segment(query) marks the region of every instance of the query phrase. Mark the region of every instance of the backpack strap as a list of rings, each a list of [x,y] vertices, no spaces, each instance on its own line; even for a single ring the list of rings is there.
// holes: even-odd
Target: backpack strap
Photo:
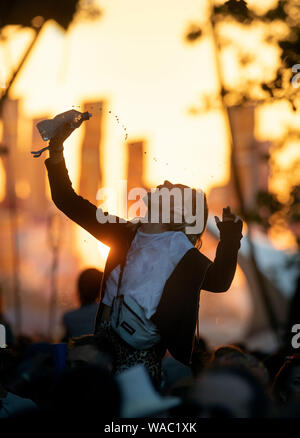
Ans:
[[[123,274],[126,263],[127,256],[128,252],[130,249],[131,244],[135,237],[136,233],[138,229],[141,224],[138,224],[138,226],[134,226],[136,227],[132,228],[132,232],[134,233],[133,239],[132,239],[130,244],[127,250],[124,258],[120,265],[120,273],[118,281],[117,294],[118,297],[119,295]]]

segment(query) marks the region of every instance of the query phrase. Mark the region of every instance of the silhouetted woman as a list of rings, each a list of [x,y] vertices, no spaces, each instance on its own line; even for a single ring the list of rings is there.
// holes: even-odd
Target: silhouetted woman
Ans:
[[[159,384],[161,369],[161,360],[167,348],[174,358],[185,364],[190,364],[198,312],[200,289],[215,292],[225,292],[231,285],[235,272],[243,222],[232,213],[229,207],[223,210],[223,220],[216,219],[220,234],[220,241],[218,245],[214,262],[210,260],[199,251],[199,244],[206,224],[208,213],[205,195],[202,209],[198,214],[202,215],[203,228],[195,234],[186,234],[185,201],[183,196],[181,217],[182,221],[178,224],[178,206],[170,205],[170,221],[166,224],[162,218],[161,204],[159,207],[159,223],[143,222],[136,223],[121,221],[117,218],[116,223],[99,223],[97,219],[97,207],[74,192],[68,174],[63,155],[63,142],[69,135],[71,130],[66,124],[59,134],[50,141],[50,157],[46,161],[52,197],[55,205],[71,219],[89,232],[97,239],[110,247],[102,284],[99,307],[95,323],[95,334],[103,344],[109,346],[113,358],[115,372],[119,372],[138,363],[144,363],[155,383]],[[145,348],[134,348],[112,329],[111,320],[112,305],[121,288],[122,295],[132,298],[143,311],[147,321],[154,325],[160,338],[156,345]],[[171,190],[175,188],[184,192],[185,186],[165,181],[158,189]],[[195,204],[199,195],[196,190],[192,190],[192,209],[195,214]],[[145,200],[149,212],[154,208],[150,194]],[[120,286],[120,271],[122,273]]]

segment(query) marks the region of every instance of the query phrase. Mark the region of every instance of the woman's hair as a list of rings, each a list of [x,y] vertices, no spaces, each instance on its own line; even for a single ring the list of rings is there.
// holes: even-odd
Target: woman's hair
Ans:
[[[246,368],[254,374],[260,381],[264,386],[267,386],[269,382],[269,375],[267,370],[263,363],[259,361],[256,357],[244,351],[240,348],[234,345],[224,345],[216,348],[211,357],[210,366],[233,366],[237,367]]]

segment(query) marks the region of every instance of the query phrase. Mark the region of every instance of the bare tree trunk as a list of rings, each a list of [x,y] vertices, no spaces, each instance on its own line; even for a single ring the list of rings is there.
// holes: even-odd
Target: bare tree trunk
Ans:
[[[232,128],[227,106],[223,96],[222,90],[224,89],[222,73],[219,56],[220,48],[215,29],[215,25],[213,17],[213,0],[210,0],[210,18],[212,38],[215,48],[215,62],[217,74],[221,90],[220,95],[228,133],[228,138],[230,143],[231,155],[231,165],[234,188],[236,193],[240,211],[243,218],[247,218],[247,213],[244,201],[243,191],[241,186],[236,157],[235,139],[233,137]],[[264,304],[267,316],[271,327],[280,343],[281,339],[279,331],[280,327],[265,287],[262,275],[257,265],[254,248],[251,236],[251,224],[248,222],[248,235],[250,251],[250,259],[257,281],[257,285],[259,289],[261,298]]]

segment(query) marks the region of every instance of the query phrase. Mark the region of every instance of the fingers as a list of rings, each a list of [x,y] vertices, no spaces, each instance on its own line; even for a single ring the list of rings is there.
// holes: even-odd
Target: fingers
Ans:
[[[231,221],[235,223],[236,223],[239,221],[243,222],[242,221],[242,219],[238,216],[233,213],[232,212],[230,206],[226,206],[228,207],[223,208],[222,215],[222,222],[227,222]],[[216,223],[221,222],[220,221],[219,219],[218,222],[216,221]],[[216,220],[216,216],[215,215],[215,220]]]
[[[227,208],[223,208],[222,216],[222,220],[225,222],[226,221],[233,220],[235,219],[235,215],[231,212],[230,206],[225,207]]]
[[[232,214],[229,206],[228,205],[225,209],[224,207],[222,213],[223,217],[228,216],[230,216]]]

